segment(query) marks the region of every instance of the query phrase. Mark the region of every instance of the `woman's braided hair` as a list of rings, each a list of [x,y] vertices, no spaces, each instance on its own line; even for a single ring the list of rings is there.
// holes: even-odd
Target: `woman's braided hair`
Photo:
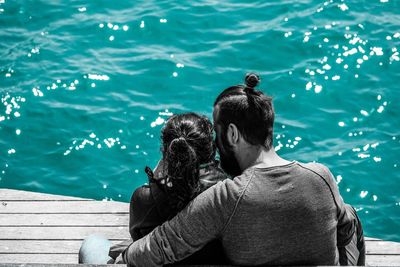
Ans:
[[[207,117],[199,115],[195,113],[185,113],[172,116],[166,123],[161,133],[163,158],[166,164],[166,181],[162,186],[168,197],[169,205],[176,213],[183,209],[188,203],[191,200],[200,193],[199,174],[199,166],[214,160],[216,151],[213,139],[213,128],[211,122]]]

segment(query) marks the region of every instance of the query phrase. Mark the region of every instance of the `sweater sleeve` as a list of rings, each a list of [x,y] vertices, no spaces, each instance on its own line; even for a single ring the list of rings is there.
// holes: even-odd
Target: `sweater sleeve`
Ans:
[[[342,196],[340,195],[339,190],[332,174],[327,167],[321,164],[318,164],[319,168],[322,170],[324,179],[328,184],[333,195],[338,211],[337,239],[337,246],[342,247],[346,246],[351,240],[355,231],[357,221],[355,217],[350,213],[348,209],[346,209],[346,205],[343,200]]]
[[[211,187],[202,193],[191,202],[179,213],[172,219],[157,227],[148,235],[132,243],[128,248],[124,254],[125,261],[131,266],[161,266],[165,264],[172,263],[183,259],[202,248],[205,244],[219,236],[224,230],[234,212],[235,207],[240,195],[241,186],[236,184],[231,180],[226,180]]]

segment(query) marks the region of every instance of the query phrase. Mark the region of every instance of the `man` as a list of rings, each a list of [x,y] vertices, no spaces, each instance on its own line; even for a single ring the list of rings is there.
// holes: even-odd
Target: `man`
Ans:
[[[365,249],[363,245],[362,228],[357,216],[352,208],[344,203],[331,173],[325,166],[315,163],[304,164],[294,161],[290,162],[278,156],[273,147],[273,132],[274,112],[271,99],[254,88],[259,82],[259,76],[250,73],[246,78],[246,86],[239,85],[227,88],[216,98],[213,114],[217,145],[219,150],[222,168],[234,178],[218,183],[195,198],[187,207],[171,220],[156,228],[148,235],[130,245],[122,256],[125,262],[134,266],[159,266],[178,261],[190,255],[214,239],[220,239],[227,257],[234,265],[312,265],[363,264]]]

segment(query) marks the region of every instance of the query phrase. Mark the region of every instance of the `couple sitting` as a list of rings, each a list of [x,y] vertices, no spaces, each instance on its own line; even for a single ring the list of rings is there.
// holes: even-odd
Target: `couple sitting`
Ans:
[[[193,113],[175,115],[168,120],[162,131],[162,148],[163,158],[153,172],[148,168],[149,184],[136,189],[131,199],[129,228],[132,240],[109,248],[109,241],[93,236],[85,240],[80,251],[80,263],[104,263],[108,262],[125,263],[131,266],[159,266],[176,262],[190,264],[278,265],[365,265],[365,248],[361,224],[353,208],[343,202],[333,177],[328,168],[321,164],[288,161],[278,156],[273,147],[273,132],[274,112],[271,98],[254,88],[260,81],[256,74],[248,74],[244,85],[233,86],[224,90],[215,100],[213,116],[216,138],[214,146],[212,124],[207,118]],[[217,146],[223,172],[214,158]]]

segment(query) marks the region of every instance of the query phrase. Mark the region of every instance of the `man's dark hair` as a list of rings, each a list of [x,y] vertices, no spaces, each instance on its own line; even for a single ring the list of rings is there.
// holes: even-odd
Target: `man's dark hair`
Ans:
[[[245,80],[245,85],[240,85],[232,86],[224,90],[217,98],[214,103],[214,107],[218,106],[219,110],[217,122],[221,127],[222,131],[222,139],[226,141],[226,135],[227,129],[230,123],[234,123],[247,142],[253,145],[261,145],[268,149],[272,148],[273,142],[273,134],[274,112],[272,102],[272,98],[266,95],[262,92],[253,88],[261,81],[257,74],[251,73],[246,75]]]

